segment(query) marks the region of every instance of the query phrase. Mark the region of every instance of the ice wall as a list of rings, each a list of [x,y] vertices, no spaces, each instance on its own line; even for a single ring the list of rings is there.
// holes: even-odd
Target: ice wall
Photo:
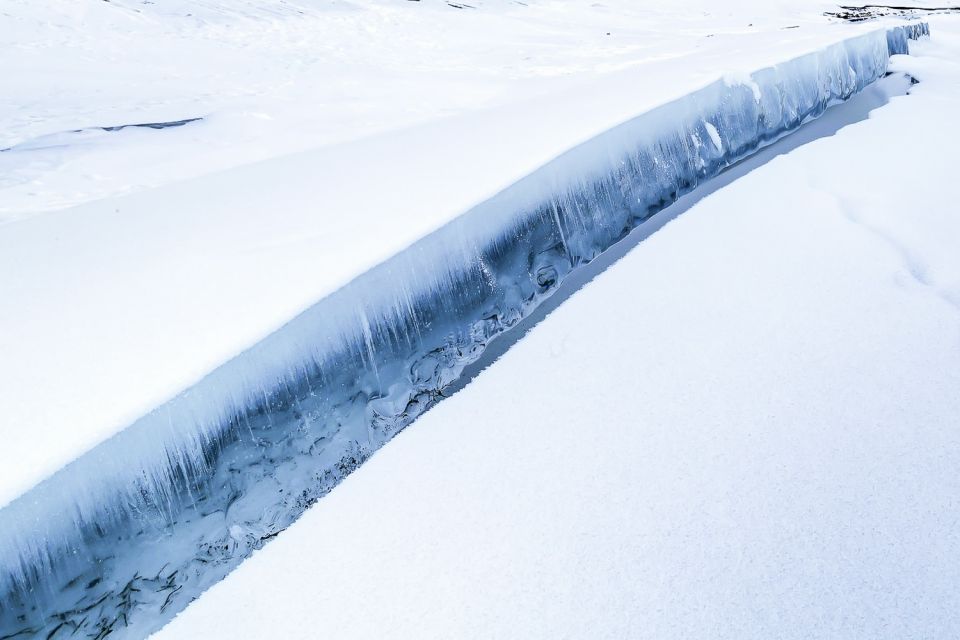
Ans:
[[[892,28],[887,31],[887,35],[888,51],[890,55],[905,54],[909,54],[909,40],[916,40],[922,37],[929,36],[929,24],[925,22],[915,22]]]
[[[927,33],[925,25],[879,30],[732,81],[721,81],[625,123],[573,149],[343,287],[216,371],[0,510],[0,638],[11,635],[144,636],[284,528],[391,437],[439,399],[467,364],[476,360],[490,340],[515,325],[556,289],[565,276],[628,234],[635,227],[723,169],[849,97],[886,73],[889,55],[907,52],[907,40]]]

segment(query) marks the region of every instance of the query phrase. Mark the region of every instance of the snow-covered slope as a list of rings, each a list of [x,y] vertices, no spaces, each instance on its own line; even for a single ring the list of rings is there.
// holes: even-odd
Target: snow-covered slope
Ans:
[[[955,248],[960,235],[949,151],[960,143],[953,121],[960,106],[960,23],[941,19],[932,23],[933,39],[894,64],[921,82],[863,121],[768,162],[695,205],[569,299],[471,384],[406,430],[279,538],[174,620],[157,638],[311,638],[571,637],[584,638],[950,638],[960,634],[957,516],[960,410],[960,262]]]

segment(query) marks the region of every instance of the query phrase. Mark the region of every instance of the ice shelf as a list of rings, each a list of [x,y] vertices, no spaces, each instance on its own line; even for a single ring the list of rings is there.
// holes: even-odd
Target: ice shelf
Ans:
[[[592,260],[643,222],[719,172],[845,100],[886,73],[890,55],[907,53],[907,41],[929,33],[924,23],[874,31],[754,73],[745,79],[717,81],[683,98],[643,114],[571,150],[344,286],[174,399],[158,407],[0,511],[0,636],[142,637],[159,626],[289,524],[400,430],[439,400],[468,364],[475,362],[489,342],[532,312],[572,271]]]

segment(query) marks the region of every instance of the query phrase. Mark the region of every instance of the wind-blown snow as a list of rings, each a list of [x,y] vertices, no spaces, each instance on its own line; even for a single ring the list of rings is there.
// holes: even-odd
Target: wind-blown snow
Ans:
[[[960,224],[951,188],[954,163],[948,154],[960,141],[953,122],[960,106],[960,24],[943,19],[933,21],[933,39],[893,65],[921,80],[906,97],[896,98],[865,121],[781,156],[700,202],[568,300],[470,385],[409,428],[291,528],[177,618],[157,638],[378,637],[697,637],[860,638],[955,637],[960,633],[957,519],[960,389]]]
[[[722,10],[704,0],[683,0],[660,7],[641,2],[480,0],[459,11],[443,1],[343,0],[158,1],[120,0],[101,2],[6,0],[0,21],[4,92],[0,99],[0,149],[15,147],[15,153],[0,153],[0,222],[138,190],[294,152],[354,140],[451,116],[589,90],[594,78],[681,62],[672,84],[695,86],[712,80],[718,67],[702,61],[720,55],[729,71],[735,48],[749,49],[748,71],[790,55],[785,50],[814,35],[801,29],[794,33],[780,31],[789,25],[824,27],[817,2],[800,4],[783,0],[724,3]],[[175,131],[126,130],[107,135],[76,135],[75,130],[140,122],[161,122],[202,117],[202,123]],[[611,105],[622,120],[637,113],[622,97]],[[595,134],[606,127],[596,111],[591,112]],[[681,96],[683,87],[671,95],[663,85],[659,99]]]

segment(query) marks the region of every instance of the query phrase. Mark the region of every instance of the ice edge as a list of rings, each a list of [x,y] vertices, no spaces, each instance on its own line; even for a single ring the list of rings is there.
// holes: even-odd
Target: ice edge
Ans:
[[[744,82],[718,81],[695,93],[641,115],[573,149],[328,296],[270,336],[0,510],[0,620],[0,634],[128,628],[133,635],[156,627],[282,529],[391,437],[442,397],[444,391],[496,336],[512,327],[550,295],[570,271],[586,264],[638,225],[707,179],[864,88],[885,73],[890,55],[908,52],[908,41],[930,33],[921,22],[861,35],[753,74]]]

